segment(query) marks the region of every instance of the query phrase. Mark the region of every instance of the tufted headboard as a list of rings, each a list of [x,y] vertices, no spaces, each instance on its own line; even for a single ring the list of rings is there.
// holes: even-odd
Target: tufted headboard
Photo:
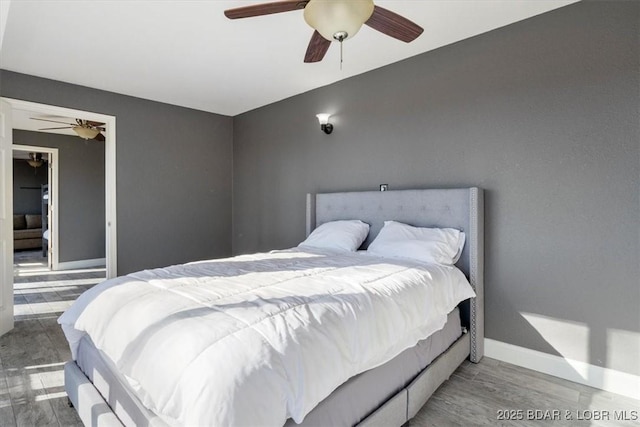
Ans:
[[[422,227],[455,228],[465,232],[466,236],[465,246],[457,265],[467,276],[476,293],[477,297],[461,307],[463,322],[469,327],[471,335],[471,361],[478,362],[483,354],[484,328],[483,282],[484,253],[483,204],[483,189],[473,188],[355,192],[307,194],[307,235],[320,224],[335,220],[358,219],[370,224],[370,232],[361,249],[365,249],[376,236],[382,227],[385,220],[393,220]]]

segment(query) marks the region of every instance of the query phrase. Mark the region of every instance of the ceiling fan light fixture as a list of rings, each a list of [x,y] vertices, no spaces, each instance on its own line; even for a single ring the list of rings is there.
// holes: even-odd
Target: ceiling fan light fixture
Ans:
[[[36,168],[40,167],[42,166],[44,162],[42,159],[42,154],[40,153],[29,153],[29,158],[27,162],[31,167]]]
[[[78,136],[82,138],[87,140],[90,139],[94,139],[100,132],[100,130],[94,128],[81,126],[74,126],[72,129]]]
[[[360,28],[371,16],[374,10],[374,5],[373,0],[310,0],[303,11],[305,22],[316,30],[327,40],[334,41],[336,34],[341,34],[341,41],[351,38],[356,35]],[[342,34],[346,32],[346,37]]]

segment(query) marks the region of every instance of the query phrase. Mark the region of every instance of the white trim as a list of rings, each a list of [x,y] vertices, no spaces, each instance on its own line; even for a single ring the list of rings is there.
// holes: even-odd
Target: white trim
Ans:
[[[59,262],[57,270],[70,270],[83,269],[97,267],[105,267],[106,259],[104,258],[97,259],[90,259],[73,261],[65,262]]]
[[[636,399],[640,399],[640,376],[631,374],[578,361],[494,340],[485,338],[485,356],[502,361],[581,384],[630,397]]]
[[[117,222],[116,199],[116,117],[98,113],[79,110],[2,97],[6,101],[10,104],[13,109],[30,111],[38,113],[70,117],[79,117],[88,120],[105,123],[105,202],[106,244],[107,278],[117,277]]]
[[[13,185],[12,141],[11,122],[12,110],[10,105],[0,98],[0,221],[0,336],[14,328],[13,259],[13,223],[12,219],[13,209]]]
[[[52,224],[51,228],[53,232],[51,242],[53,246],[50,255],[52,254],[51,269],[55,270],[59,269],[59,231],[58,198],[59,182],[58,165],[59,153],[58,148],[12,144],[13,151],[21,151],[46,153],[50,156],[50,160],[52,165],[52,182],[49,183],[50,187],[50,193],[51,197],[49,201],[49,206],[54,208],[50,212],[52,218]]]
[[[113,278],[117,277],[117,235],[116,184],[117,179],[116,174],[116,118],[108,115],[109,119],[104,121],[106,123],[105,158],[105,195],[106,243],[106,278]]]

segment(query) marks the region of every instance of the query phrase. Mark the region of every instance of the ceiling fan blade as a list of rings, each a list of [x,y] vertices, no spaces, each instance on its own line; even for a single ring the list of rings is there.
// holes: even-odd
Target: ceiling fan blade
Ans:
[[[304,62],[307,63],[319,62],[323,59],[331,43],[330,41],[321,36],[319,32],[315,30],[310,41],[305,55]]]
[[[424,29],[411,21],[395,13],[381,7],[375,5],[373,14],[365,24],[389,36],[408,43],[414,40],[423,33]]]
[[[103,142],[105,141],[105,137],[102,133],[98,133],[93,139],[97,141]]]
[[[305,7],[309,0],[284,0],[276,2],[264,3],[226,10],[224,13],[227,18],[231,19],[235,19],[251,17],[286,12],[302,9]]]
[[[105,125],[105,123],[94,121],[86,120],[85,123],[93,127],[99,127]]]
[[[63,127],[56,127],[44,128],[38,129],[39,131],[46,130],[54,130],[67,129],[71,129],[71,126],[67,126]]]
[[[54,120],[46,119],[31,117],[30,119],[34,120],[50,122],[57,123],[65,124],[71,126],[75,126],[75,124]]]

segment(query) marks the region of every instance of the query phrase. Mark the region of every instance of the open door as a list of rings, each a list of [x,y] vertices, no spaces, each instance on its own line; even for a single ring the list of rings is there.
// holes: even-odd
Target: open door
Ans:
[[[1,176],[0,187],[0,336],[14,328],[13,285],[13,190],[12,186],[13,180],[13,164],[11,116],[11,107],[6,101],[0,100],[0,171]]]

